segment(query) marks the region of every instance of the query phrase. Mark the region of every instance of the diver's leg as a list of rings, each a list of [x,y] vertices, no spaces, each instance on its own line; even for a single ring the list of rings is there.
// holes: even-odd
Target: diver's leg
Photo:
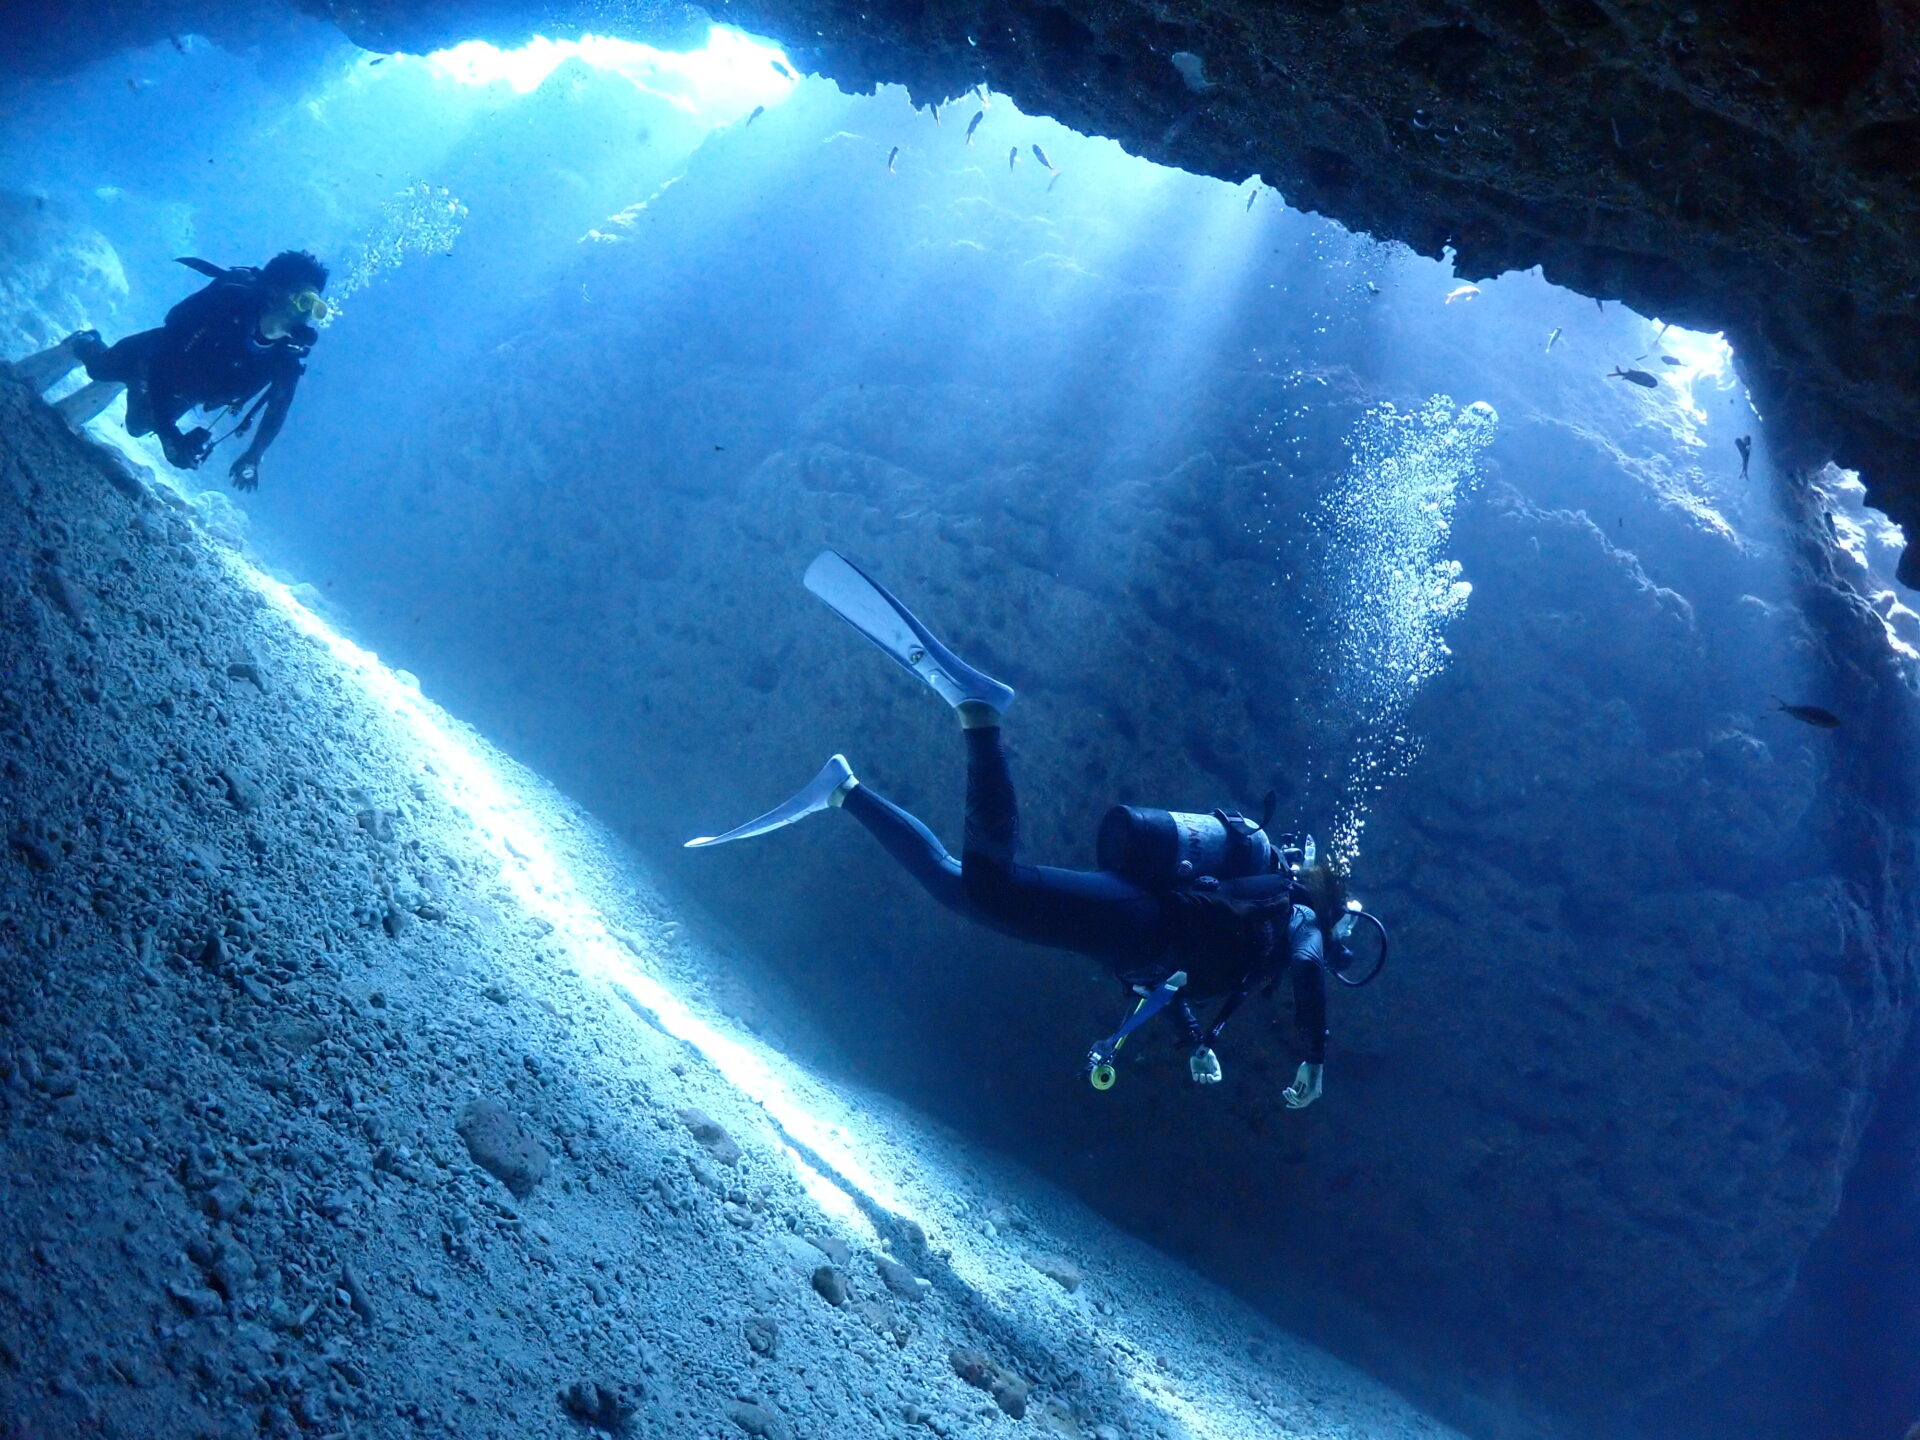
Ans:
[[[53,408],[66,424],[75,429],[81,428],[99,416],[126,387],[119,382],[107,381],[91,381],[86,385],[55,403]]]
[[[43,393],[77,367],[105,350],[97,331],[74,332],[52,347],[13,363],[14,372],[33,386],[37,393]]]
[[[898,863],[912,875],[933,898],[946,907],[972,918],[979,918],[966,897],[961,880],[961,865],[919,819],[856,780],[836,803],[859,820]]]
[[[988,720],[970,707],[960,708],[968,756],[963,854],[968,872],[984,875],[1009,869],[1014,863],[1018,841],[1018,812],[1017,801],[997,715]]]
[[[961,707],[968,752],[967,808],[961,887],[976,913],[998,930],[1035,943],[1094,956],[1120,972],[1152,962],[1165,951],[1173,935],[1171,912],[1161,898],[1108,871],[1077,871],[1018,863],[1018,802],[998,723]]]

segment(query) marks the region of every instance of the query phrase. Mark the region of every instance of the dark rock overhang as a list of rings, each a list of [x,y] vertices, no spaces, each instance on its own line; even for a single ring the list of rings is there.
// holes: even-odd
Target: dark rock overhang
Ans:
[[[854,90],[902,82],[918,102],[944,100],[983,82],[1021,104],[1161,162],[1236,181],[1257,173],[1294,204],[1434,256],[1451,244],[1468,277],[1539,265],[1554,282],[1732,339],[1783,464],[1803,469],[1832,459],[1861,472],[1873,504],[1920,537],[1920,17],[1891,0],[1337,0],[719,0],[711,14],[779,40],[799,64]],[[583,0],[300,0],[366,48],[423,50],[473,37],[504,43],[588,29],[670,41],[698,26],[698,12],[677,3],[626,12]],[[232,32],[259,21],[264,9],[232,0],[92,1],[24,17],[13,69],[56,70],[87,51],[197,27]],[[1900,578],[1920,586],[1920,544],[1910,544]]]

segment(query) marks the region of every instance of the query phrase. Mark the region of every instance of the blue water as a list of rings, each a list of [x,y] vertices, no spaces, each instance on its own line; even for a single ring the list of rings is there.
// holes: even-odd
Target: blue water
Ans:
[[[316,26],[253,58],[187,36],[37,92],[10,116],[0,162],[14,191],[15,283],[0,315],[11,354],[89,322],[116,336],[151,324],[194,284],[174,255],[248,264],[297,245],[332,264],[335,308],[256,496],[221,492],[226,453],[183,485],[339,624],[669,864],[687,899],[757,947],[840,1037],[831,1058],[1071,1183],[1118,1218],[1492,1435],[1506,1394],[1609,1434],[1829,1434],[1832,1367],[1758,1387],[1769,1430],[1739,1408],[1739,1353],[1789,1304],[1794,1267],[1839,1200],[1795,1191],[1846,1168],[1887,1054],[1839,1043],[1886,1008],[1825,960],[1817,915],[1900,909],[1864,893],[1884,857],[1838,820],[1902,784],[1847,750],[1903,664],[1899,597],[1874,648],[1838,652],[1807,592],[1817,554],[1868,595],[1899,546],[1833,475],[1811,501],[1787,495],[1724,343],[1518,274],[1485,281],[1289,208],[1279,192],[1168,171],[986,94],[930,110],[782,74],[774,49],[723,34],[700,63],[607,46],[561,56],[370,57]],[[1327,1103],[1292,1129],[1244,1097],[1195,1119],[1160,1097],[1090,1111],[1068,1072],[1111,1006],[1090,975],[963,932],[906,889],[864,838],[831,824],[695,861],[676,842],[766,809],[837,748],[939,828],[958,815],[958,755],[935,708],[809,608],[798,571],[829,543],[873,565],[977,662],[1013,683],[1028,848],[1056,864],[1090,864],[1094,821],[1108,802],[1251,807],[1271,788],[1396,928],[1404,960],[1363,997],[1337,995]],[[1227,1063],[1262,1081],[1292,1070],[1281,1040],[1248,1036]],[[1853,728],[1830,739],[1780,716],[1776,698],[1840,710]],[[1220,1167],[1205,1207],[1143,1173]],[[1761,1298],[1700,1318],[1731,1290]]]

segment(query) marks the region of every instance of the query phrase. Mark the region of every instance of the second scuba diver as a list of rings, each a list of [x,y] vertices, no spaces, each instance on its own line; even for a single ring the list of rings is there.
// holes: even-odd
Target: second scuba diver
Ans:
[[[307,356],[319,335],[312,322],[326,318],[327,267],[303,250],[276,254],[264,267],[223,268],[191,257],[178,262],[210,278],[210,283],[172,307],[161,327],[128,336],[109,348],[95,330],[79,331],[47,350],[16,363],[14,368],[42,392],[82,364],[91,382],[54,406],[68,423],[78,429],[102,413],[123,388],[127,393],[127,431],[135,437],[156,433],[169,463],[182,470],[196,469],[219,441],[245,433],[259,416],[258,433],[228,471],[233,484],[242,491],[257,488],[260,458],[284,425]],[[227,408],[232,412],[259,396],[228,433],[217,440],[205,426],[182,433],[177,422],[190,410]]]
[[[692,849],[761,835],[833,806],[853,814],[935,900],[1010,937],[1090,956],[1105,965],[1138,998],[1126,1023],[1088,1055],[1088,1074],[1097,1089],[1112,1086],[1116,1053],[1125,1039],[1163,1007],[1179,1016],[1190,1042],[1190,1073],[1197,1084],[1212,1084],[1223,1076],[1213,1045],[1231,1013],[1254,992],[1290,978],[1302,1062],[1282,1097],[1293,1109],[1309,1105],[1323,1093],[1327,958],[1348,908],[1340,878],[1306,846],[1274,845],[1261,825],[1225,810],[1206,816],[1115,806],[1101,824],[1096,871],[1035,866],[1017,859],[1017,802],[1000,728],[1014,690],[961,662],[889,592],[836,552],[826,550],[806,570],[806,587],[953,707],[965,738],[968,762],[964,843],[957,861],[922,822],[856,779],[843,755],[833,755],[808,785],[783,805],[724,834],[686,842]],[[1210,1027],[1202,1028],[1191,1001],[1220,1002]]]

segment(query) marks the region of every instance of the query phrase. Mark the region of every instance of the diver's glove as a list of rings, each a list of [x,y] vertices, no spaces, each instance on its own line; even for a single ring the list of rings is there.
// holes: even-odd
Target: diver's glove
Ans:
[[[189,470],[197,469],[206,457],[212,433],[205,427],[197,427],[192,430],[176,436],[163,433],[161,438],[163,451],[169,463],[178,469]]]
[[[1194,1083],[1202,1085],[1216,1084],[1222,1080],[1222,1069],[1217,1056],[1210,1047],[1202,1046],[1192,1052],[1190,1059],[1190,1072]]]
[[[1294,1083],[1282,1092],[1286,1105],[1290,1108],[1305,1108],[1321,1096],[1323,1065],[1303,1062],[1298,1069]]]
[[[244,491],[251,491],[258,488],[258,461],[251,456],[243,455],[234,462],[229,471],[231,481],[235,488]]]

